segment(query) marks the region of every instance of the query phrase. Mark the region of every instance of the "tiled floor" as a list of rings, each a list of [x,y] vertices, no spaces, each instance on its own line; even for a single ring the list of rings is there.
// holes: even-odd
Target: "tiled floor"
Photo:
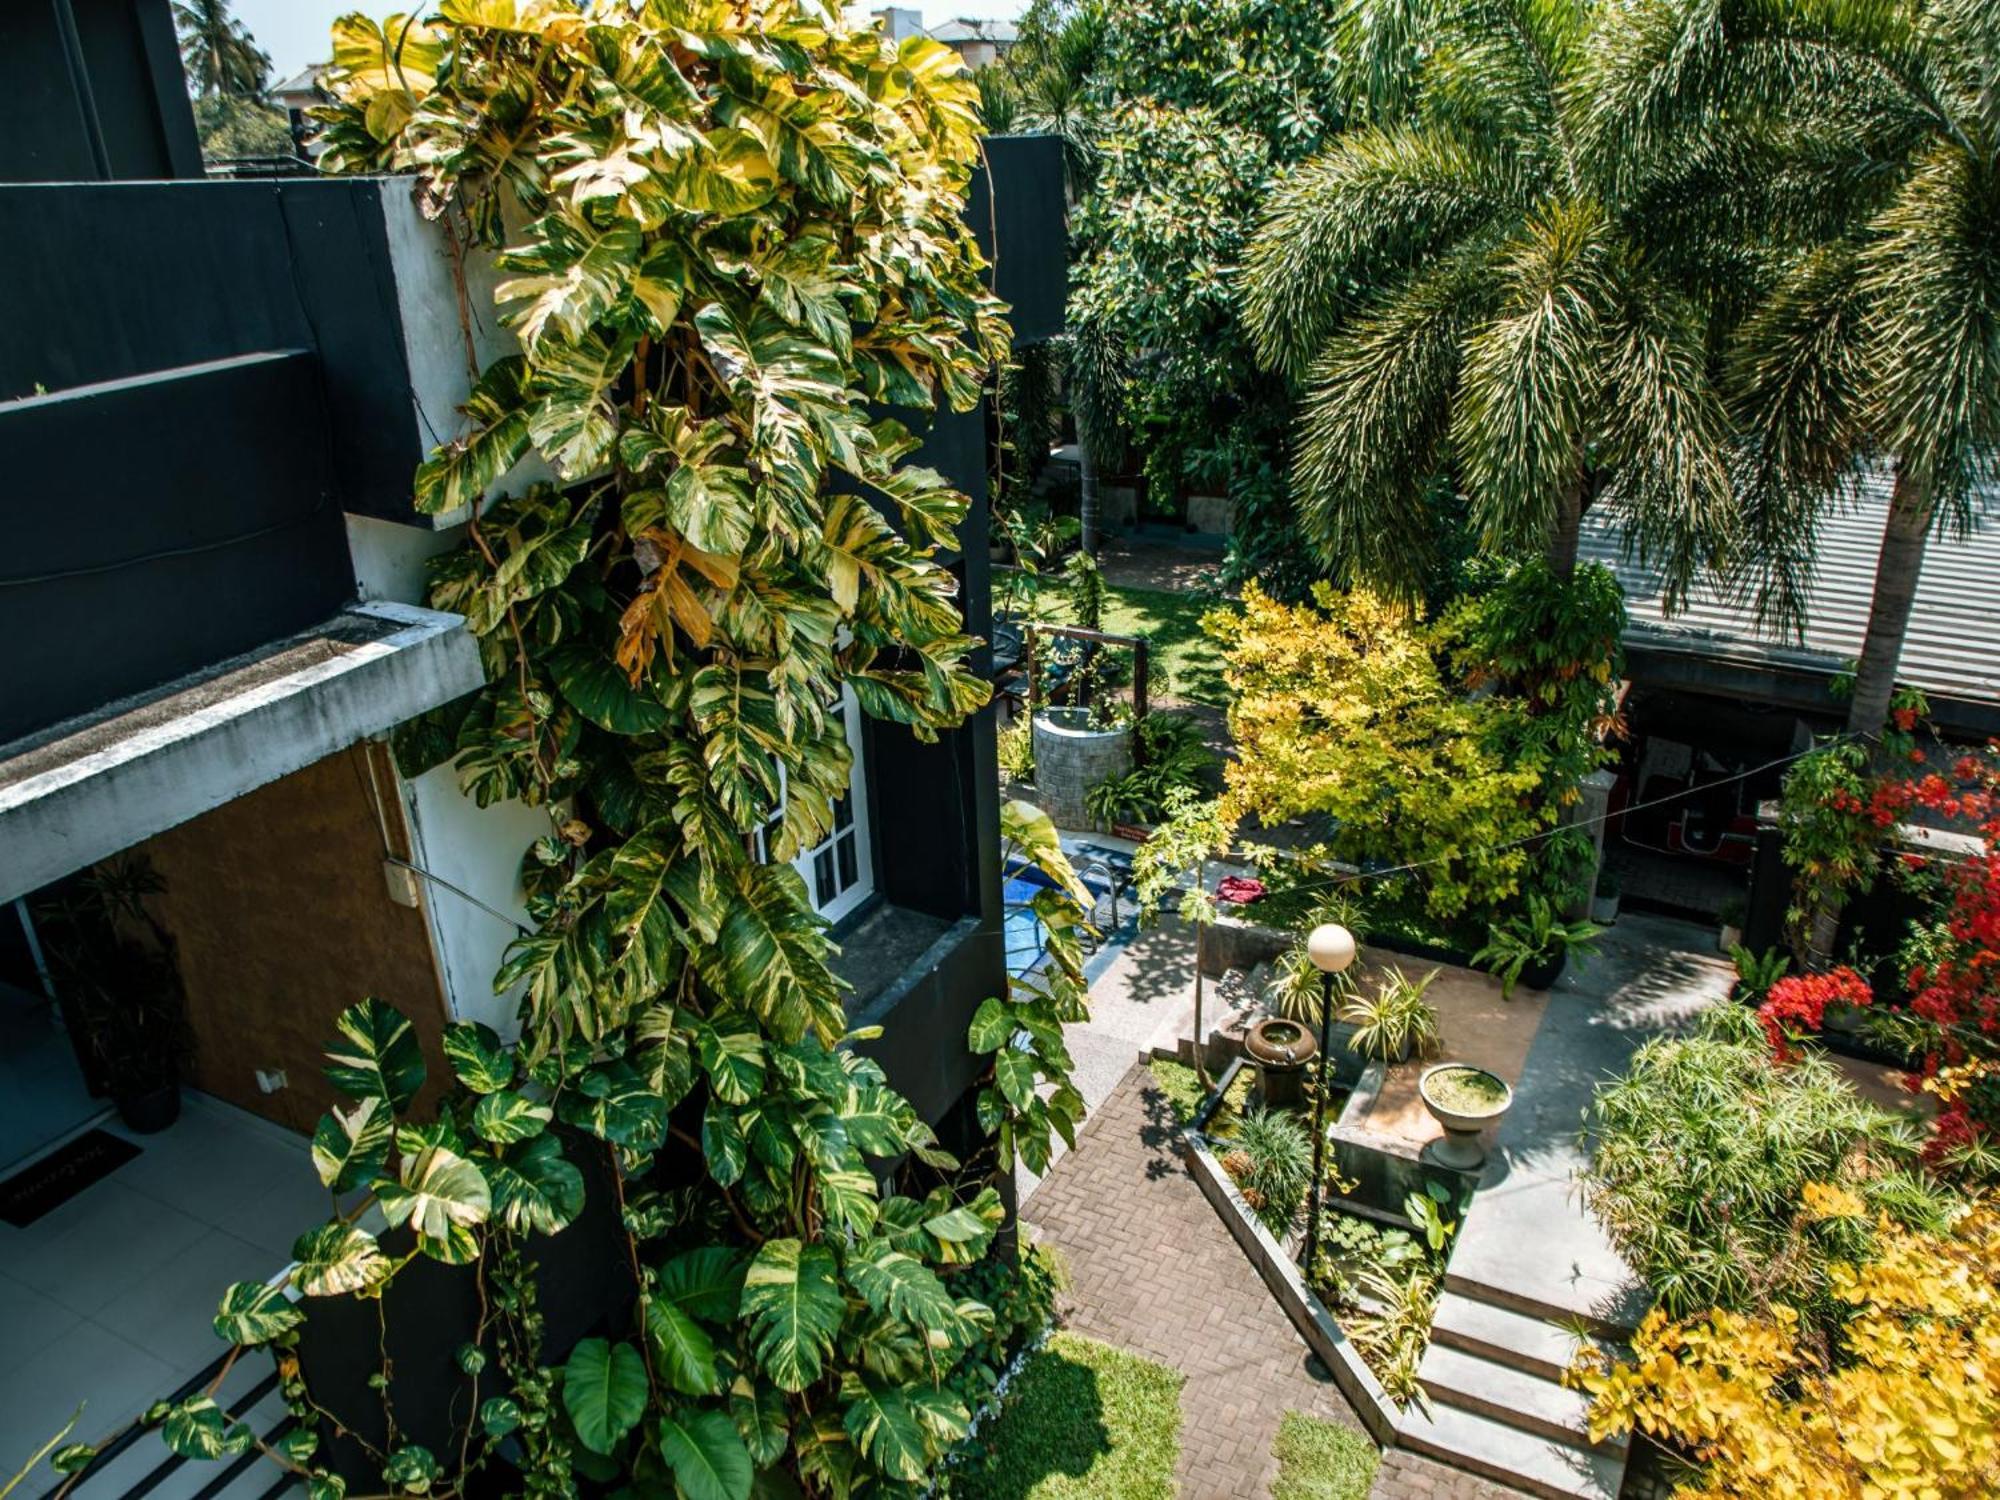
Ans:
[[[158,1135],[132,1137],[142,1154],[24,1229],[0,1223],[0,1472],[8,1473],[84,1404],[75,1437],[100,1437],[191,1377],[225,1351],[209,1324],[229,1282],[270,1277],[286,1265],[296,1235],[327,1218],[330,1204],[312,1169],[305,1139],[190,1090],[179,1122]],[[113,1116],[101,1128],[126,1135]]]

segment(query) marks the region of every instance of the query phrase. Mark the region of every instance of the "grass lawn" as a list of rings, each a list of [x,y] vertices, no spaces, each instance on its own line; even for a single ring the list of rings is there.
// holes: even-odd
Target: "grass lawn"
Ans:
[[[1174,1500],[1174,1473],[1179,1447],[1181,1375],[1167,1367],[1083,1337],[1058,1333],[1027,1363],[1010,1386],[1001,1412],[972,1439],[973,1456],[953,1472],[951,1491],[956,1500]]]
[[[1106,585],[1102,628],[1109,633],[1146,636],[1151,646],[1152,694],[1215,707],[1226,707],[1227,695],[1222,675],[1223,655],[1220,645],[1202,632],[1200,621],[1215,601],[1192,595]],[[1024,608],[1031,602],[1035,617],[1051,623],[1074,623],[1065,585],[1059,578],[1039,575],[1022,580],[1021,597]]]
[[[1155,1059],[1149,1065],[1155,1081],[1179,1125],[1186,1125],[1192,1121],[1206,1095],[1194,1070],[1189,1066],[1163,1059]],[[1207,1126],[1209,1136],[1233,1137],[1235,1125],[1256,1079],[1256,1070],[1251,1066],[1240,1070]]]
[[[1380,1455],[1374,1443],[1361,1431],[1294,1413],[1286,1413],[1273,1448],[1281,1469],[1271,1491],[1271,1500],[1363,1500],[1372,1485]]]

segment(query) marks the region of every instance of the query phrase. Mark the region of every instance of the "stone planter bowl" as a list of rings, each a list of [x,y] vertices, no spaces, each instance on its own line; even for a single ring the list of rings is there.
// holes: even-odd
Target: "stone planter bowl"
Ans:
[[[1261,1098],[1267,1108],[1296,1106],[1303,1100],[1303,1083],[1307,1064],[1317,1055],[1318,1045],[1310,1029],[1299,1022],[1267,1016],[1251,1027],[1245,1038],[1244,1049],[1259,1066]]]
[[[1461,1171],[1477,1171],[1485,1162],[1485,1151],[1480,1139],[1482,1132],[1506,1115],[1513,1101],[1512,1088],[1490,1071],[1459,1062],[1446,1062],[1427,1067],[1419,1077],[1419,1094],[1426,1108],[1445,1131],[1445,1137],[1430,1148],[1439,1164]],[[1479,1074],[1497,1084],[1502,1092],[1501,1102],[1483,1114],[1467,1114],[1443,1106],[1432,1097],[1432,1080],[1451,1071]]]
[[[1105,729],[1092,727],[1092,715],[1087,708],[1044,708],[1034,714],[1032,731],[1037,799],[1059,828],[1084,829],[1093,826],[1086,799],[1091,789],[1102,782],[1127,775],[1133,766],[1132,734],[1128,724]]]

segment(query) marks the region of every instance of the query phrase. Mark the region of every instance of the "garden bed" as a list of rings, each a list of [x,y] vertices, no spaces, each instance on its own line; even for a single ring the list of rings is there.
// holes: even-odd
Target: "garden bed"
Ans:
[[[1470,1180],[1420,1161],[1413,1152],[1372,1141],[1337,1123],[1346,1100],[1335,1101],[1336,1120],[1329,1132],[1317,1285],[1298,1265],[1298,1221],[1275,1224],[1246,1183],[1239,1142],[1240,1122],[1255,1109],[1255,1094],[1242,1083],[1255,1066],[1238,1060],[1227,1068],[1191,1115],[1184,1114],[1189,1080],[1167,1071],[1161,1084],[1182,1123],[1186,1154],[1193,1176],[1277,1301],[1379,1442],[1393,1443],[1403,1407],[1391,1388],[1409,1398],[1427,1340],[1430,1309],[1442,1287],[1451,1234],[1433,1237],[1413,1212],[1456,1228],[1471,1192]],[[1381,1065],[1374,1064],[1356,1097],[1380,1081]],[[1156,1077],[1174,1065],[1155,1063]]]

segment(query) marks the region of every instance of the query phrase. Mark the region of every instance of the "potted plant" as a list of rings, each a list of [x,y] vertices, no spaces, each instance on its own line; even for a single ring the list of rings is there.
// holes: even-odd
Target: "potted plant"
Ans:
[[[1517,984],[1544,991],[1557,980],[1570,957],[1585,958],[1594,954],[1596,929],[1591,923],[1563,921],[1547,898],[1531,895],[1522,914],[1489,924],[1488,943],[1472,956],[1473,966],[1486,969],[1501,980],[1503,998],[1510,999]]]
[[[1609,925],[1616,921],[1620,905],[1621,886],[1617,873],[1607,867],[1600,870],[1590,905],[1589,915],[1594,924]]]
[[[1277,1017],[1266,1017],[1250,1028],[1244,1040],[1244,1049],[1258,1065],[1260,1097],[1265,1106],[1272,1108],[1297,1108],[1303,1103],[1305,1070],[1318,1051],[1317,1042],[1309,1028],[1298,1022]]]
[[[1484,1164],[1485,1154],[1479,1135],[1507,1113],[1513,1098],[1510,1086],[1493,1073],[1467,1064],[1448,1062],[1428,1067],[1419,1079],[1419,1094],[1428,1110],[1444,1130],[1446,1136],[1431,1149],[1438,1163],[1462,1171],[1476,1171]]]
[[[1353,1051],[1392,1063],[1406,1062],[1414,1054],[1430,1055],[1440,1043],[1439,1016],[1425,994],[1440,972],[1436,968],[1414,982],[1398,968],[1388,967],[1374,993],[1357,992],[1342,1011],[1342,1019],[1356,1027],[1347,1044]]]
[[[193,1050],[172,937],[146,907],[144,898],[163,889],[156,873],[141,859],[103,866],[78,880],[70,895],[43,918],[42,926],[58,996],[88,1055],[96,1087],[109,1094],[126,1126],[140,1134],[164,1130],[179,1117],[181,1076]]]
[[[1746,912],[1746,904],[1741,897],[1732,897],[1723,902],[1719,914],[1720,929],[1718,941],[1718,951],[1726,954],[1742,943],[1742,930]]]

